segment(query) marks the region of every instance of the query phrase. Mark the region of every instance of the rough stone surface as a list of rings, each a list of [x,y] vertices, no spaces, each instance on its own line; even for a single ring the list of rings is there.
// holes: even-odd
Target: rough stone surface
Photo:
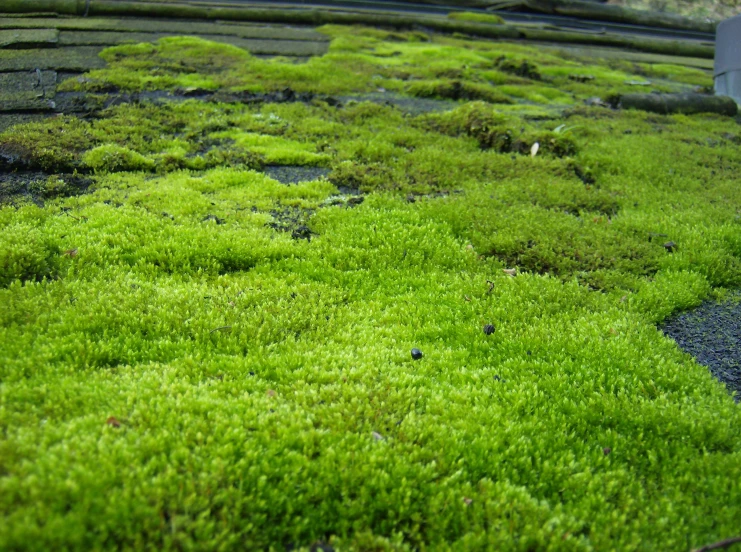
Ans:
[[[284,184],[296,184],[302,182],[307,182],[316,180],[325,177],[330,173],[329,169],[319,167],[299,166],[289,166],[269,165],[264,168],[264,171],[267,176]]]
[[[9,50],[0,50],[0,71],[32,71],[36,69],[44,70],[71,71],[81,72],[105,67],[105,62],[98,55],[103,48],[102,46],[86,46],[82,47],[63,47],[47,49]]]
[[[7,48],[11,49],[20,48],[36,48],[55,47],[57,43],[59,32],[55,29],[9,29],[7,30],[0,30],[0,48]]]
[[[43,111],[52,109],[52,101],[55,95],[57,76],[55,71],[31,71],[0,73],[0,112],[26,111],[37,110]]]
[[[661,327],[665,334],[673,338],[682,349],[696,358],[699,363],[709,368],[712,374],[728,388],[729,392],[736,393],[735,400],[741,403],[741,292],[724,303],[705,302],[697,309],[680,314],[667,320]]]

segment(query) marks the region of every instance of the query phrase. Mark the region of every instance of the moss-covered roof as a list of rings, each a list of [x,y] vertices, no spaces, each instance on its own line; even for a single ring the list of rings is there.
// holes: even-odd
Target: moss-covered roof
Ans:
[[[712,86],[708,71],[659,59],[607,59],[557,46],[361,27],[325,26],[295,40],[325,45],[327,54],[311,57],[260,57],[236,45],[193,37],[169,37],[106,48],[89,71],[29,71],[17,84],[37,106],[37,120],[8,127],[0,136],[0,531],[0,549],[107,549],[566,550],[684,550],[735,535],[741,510],[741,412],[726,388],[655,327],[670,314],[726,294],[741,283],[740,126],[735,118],[713,114],[660,114],[610,108],[608,100],[633,91],[687,92]],[[16,63],[23,51],[0,50],[0,64]]]

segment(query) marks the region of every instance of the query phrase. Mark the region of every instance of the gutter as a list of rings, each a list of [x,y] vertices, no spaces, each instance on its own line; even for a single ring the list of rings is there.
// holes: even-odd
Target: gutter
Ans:
[[[741,105],[741,15],[723,21],[719,24],[716,39],[716,55],[714,65],[714,85],[716,94],[729,96]]]

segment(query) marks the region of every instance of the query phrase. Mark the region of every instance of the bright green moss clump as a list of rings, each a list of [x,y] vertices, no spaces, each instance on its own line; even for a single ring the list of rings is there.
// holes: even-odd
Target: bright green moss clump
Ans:
[[[294,63],[281,58],[269,59],[256,58],[238,48],[193,37],[173,37],[160,39],[156,44],[122,45],[106,49],[102,55],[109,64],[107,68],[92,71],[81,82],[75,79],[66,81],[61,88],[97,92],[120,89],[129,91],[195,89],[241,92],[269,92],[290,88],[296,91],[323,94],[343,94],[372,92],[379,88],[419,96],[470,100],[481,99],[498,103],[507,103],[514,99],[525,99],[532,102],[561,105],[573,103],[573,95],[581,99],[600,94],[632,92],[636,89],[630,82],[655,77],[654,89],[664,92],[685,90],[692,85],[713,85],[710,76],[698,70],[664,65],[632,64],[615,60],[611,69],[602,64],[575,58],[558,51],[517,44],[475,42],[449,37],[432,37],[416,32],[404,33],[357,28],[349,32],[346,28],[329,25],[320,29],[333,38],[329,53],[302,63]],[[595,78],[587,81],[575,80],[569,76],[585,74]],[[550,86],[533,86],[546,78]]]
[[[74,84],[93,90],[203,87],[237,96],[114,106],[87,120],[61,116],[0,133],[0,151],[12,170],[44,170],[59,182],[88,173],[89,193],[33,202],[19,192],[0,208],[0,549],[304,550],[321,540],[340,550],[687,550],[737,534],[741,508],[741,412],[724,388],[653,326],[668,315],[741,284],[741,210],[739,126],[717,116],[662,116],[582,106],[582,99],[621,88],[622,70],[509,44],[333,27],[331,54],[301,64],[252,58],[247,52],[191,38],[117,47],[104,54],[110,65]],[[459,96],[434,112],[412,115],[393,105],[339,97],[387,89],[402,107],[458,81],[497,96]],[[239,90],[278,91],[287,85],[320,95],[301,102],[241,103]],[[315,175],[286,186],[262,173],[268,164]],[[569,79],[570,74],[595,75],[594,81]],[[425,353],[417,362],[409,354],[414,346]],[[653,68],[670,80],[675,69]]]
[[[3,238],[0,242],[0,286],[6,287],[16,280],[38,282],[57,276],[59,268],[63,261],[58,239],[42,231],[39,227],[39,222],[45,218],[44,214],[28,210],[22,211],[11,221],[5,218],[3,228]]]
[[[95,171],[111,172],[145,170],[149,170],[154,168],[155,163],[140,154],[125,147],[119,146],[115,144],[106,144],[94,148],[84,154],[82,161],[85,166]]]

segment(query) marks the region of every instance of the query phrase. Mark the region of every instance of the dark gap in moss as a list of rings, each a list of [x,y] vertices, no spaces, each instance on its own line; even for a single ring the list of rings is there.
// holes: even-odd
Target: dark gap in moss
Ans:
[[[378,189],[388,188],[392,186],[394,181],[393,171],[389,168],[379,163],[370,163],[368,164],[345,161],[334,166],[328,177],[329,181],[339,189],[345,188],[362,192],[367,192]]]
[[[359,196],[363,195],[362,194],[362,193],[359,189],[340,185],[341,186],[336,186],[339,192],[344,195]]]
[[[426,98],[416,98],[402,95],[384,90],[379,92],[359,95],[345,96],[341,96],[336,98],[345,105],[349,102],[372,102],[378,104],[397,108],[403,113],[409,114],[414,116],[422,114],[446,111],[458,107],[459,104],[450,100]]]
[[[0,204],[12,204],[29,200],[40,206],[47,200],[59,197],[68,197],[86,192],[93,183],[93,179],[77,174],[51,174],[35,171],[27,171],[25,172],[0,172]]]
[[[103,83],[99,86],[87,86],[92,89],[85,92],[72,91],[56,92],[54,104],[49,110],[55,113],[76,114],[82,113],[93,116],[98,112],[108,108],[126,104],[177,102],[195,99],[216,103],[255,105],[273,103],[290,103],[299,102],[304,103],[323,102],[331,106],[341,106],[342,101],[332,96],[303,93],[297,93],[288,88],[273,92],[261,93],[213,91],[199,88],[187,89],[177,89],[173,91],[158,90],[135,92],[123,92],[117,87]]]
[[[327,177],[330,173],[330,169],[318,167],[290,165],[266,165],[263,170],[267,176],[284,184],[297,184],[303,182],[307,182]]]
[[[519,61],[515,61],[502,56],[496,60],[496,65],[498,69],[506,73],[514,75],[522,78],[526,78],[532,80],[542,80],[542,77],[538,70],[537,66],[525,60]]]
[[[426,98],[438,98],[454,100],[464,100],[469,101],[482,100],[490,103],[509,104],[515,103],[512,100],[492,86],[472,82],[463,80],[423,80],[410,82],[406,88],[407,92],[414,96]]]
[[[11,113],[0,113],[0,133],[4,132],[13,126],[36,122],[40,121],[48,117],[53,115],[53,113],[47,112],[37,112],[39,111],[23,112],[15,111]]]
[[[459,195],[464,194],[464,190],[457,190],[449,191],[445,190],[430,193],[412,192],[406,195],[406,201],[410,203],[414,203],[418,200],[424,200],[444,198],[448,197],[452,194],[456,194]]]
[[[23,172],[40,170],[50,173],[54,173],[58,172],[63,173],[75,171],[78,167],[78,163],[71,155],[63,156],[56,156],[52,153],[37,152],[29,147],[19,143],[4,144],[0,142],[0,171],[12,172],[19,171]]]
[[[741,402],[741,292],[735,291],[729,300],[722,303],[707,301],[697,308],[671,317],[660,325],[659,329],[674,340],[680,348],[697,359],[699,363],[707,367],[715,378],[724,384],[730,393],[735,393],[734,399],[737,403]]]
[[[586,185],[592,185],[596,183],[596,179],[592,175],[590,171],[579,166],[575,164],[574,169],[575,175]]]
[[[306,92],[296,92],[292,89],[287,87],[280,90],[262,93],[244,91],[240,92],[231,92],[218,90],[214,91],[209,91],[201,89],[177,89],[171,94],[175,97],[196,98],[221,103],[236,103],[251,104],[274,103],[290,103],[297,102],[308,103],[316,99],[322,99],[328,103],[333,103],[333,98],[329,97],[317,97],[315,94]]]
[[[296,207],[287,207],[280,210],[275,210],[271,211],[274,221],[267,224],[267,226],[281,232],[290,232],[293,239],[297,240],[302,239],[311,240],[311,236],[316,234],[308,227],[309,220],[314,211],[313,209],[304,209]]]
[[[593,119],[613,119],[619,117],[620,113],[616,110],[610,108],[610,106],[599,98],[593,98],[585,100],[585,105],[567,109],[563,113],[563,118],[567,119],[571,117],[583,117]]]

